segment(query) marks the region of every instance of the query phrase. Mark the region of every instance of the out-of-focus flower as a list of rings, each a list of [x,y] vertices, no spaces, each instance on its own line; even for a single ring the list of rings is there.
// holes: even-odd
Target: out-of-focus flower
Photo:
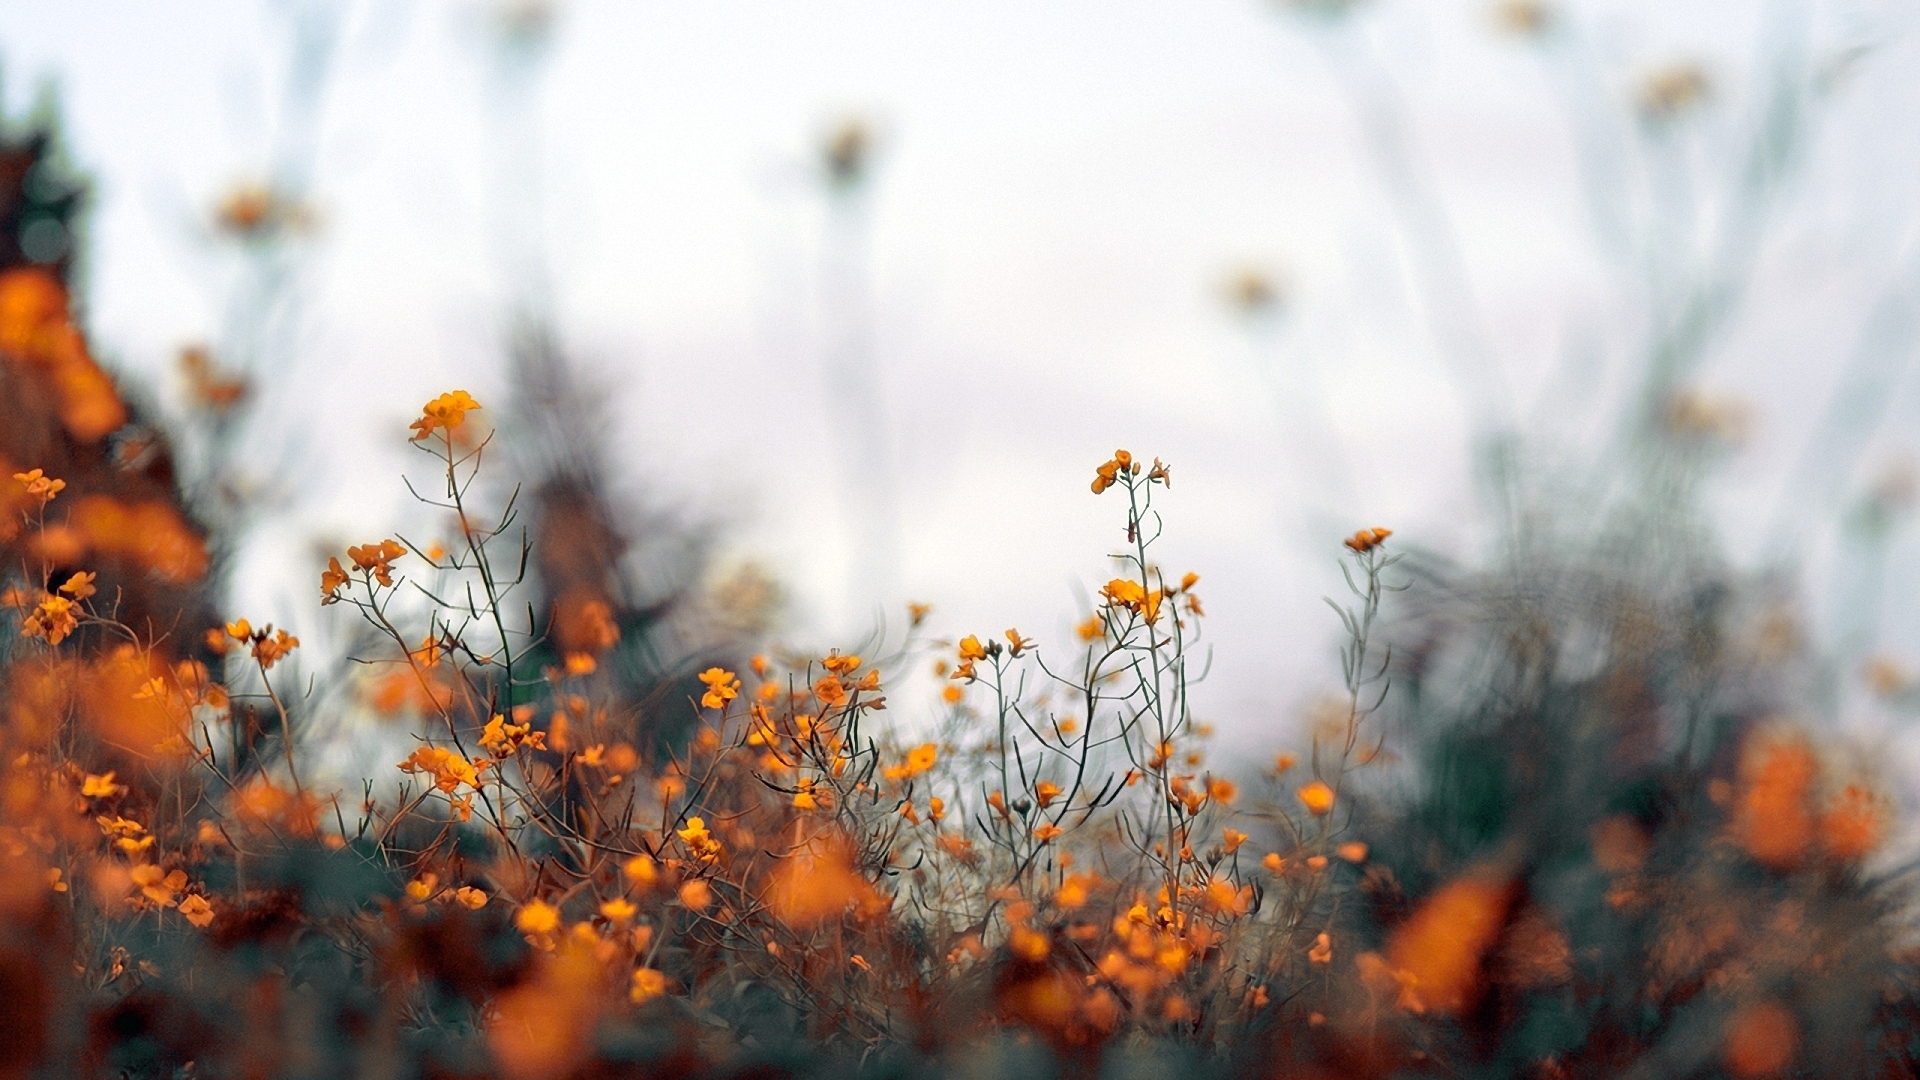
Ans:
[[[1643,118],[1655,122],[1672,120],[1704,102],[1711,92],[1711,84],[1704,69],[1696,63],[1680,62],[1654,70],[1645,77],[1640,87],[1638,106]]]
[[[1326,932],[1321,932],[1316,936],[1315,943],[1308,953],[1308,957],[1311,962],[1319,964],[1327,964],[1331,963],[1333,951],[1331,935]]]
[[[515,915],[515,926],[524,933],[534,935],[548,934],[557,930],[560,924],[560,912],[558,908],[539,899],[523,906]]]
[[[83,779],[81,794],[86,798],[110,798],[126,793],[129,789],[124,785],[115,784],[115,771],[109,771],[100,775],[87,774]]]
[[[1335,802],[1335,793],[1331,787],[1319,780],[1314,780],[1303,786],[1296,793],[1298,798],[1313,816],[1323,816],[1330,812]]]
[[[631,978],[629,997],[632,1003],[639,1005],[665,994],[669,984],[666,975],[658,970],[643,967],[635,970]]]
[[[1392,530],[1383,528],[1373,528],[1369,529],[1361,529],[1342,542],[1345,546],[1358,553],[1366,553],[1381,545],[1392,534]]]
[[[883,770],[883,775],[890,781],[898,783],[921,775],[932,769],[937,759],[937,744],[927,743],[913,749],[906,756],[901,765]]]
[[[202,347],[189,347],[181,351],[179,363],[187,381],[190,394],[195,404],[216,414],[224,414],[244,400],[250,390],[248,382],[244,378],[223,372],[216,368],[208,351]]]
[[[1496,27],[1503,31],[1520,37],[1537,38],[1546,34],[1552,27],[1555,20],[1555,12],[1549,5],[1538,0],[1504,0],[1494,5],[1493,14]]]
[[[1286,287],[1279,277],[1260,267],[1245,266],[1227,276],[1222,292],[1227,305],[1237,314],[1250,317],[1265,316],[1278,310],[1286,303]]]
[[[855,187],[865,178],[869,169],[873,148],[873,134],[864,119],[850,116],[838,124],[828,135],[821,145],[821,157],[827,179],[834,187],[844,189]]]
[[[1742,1079],[1781,1075],[1793,1065],[1799,1046],[1799,1026],[1793,1015],[1776,1003],[1764,1001],[1742,1008],[1726,1027],[1724,1058],[1729,1074]]]

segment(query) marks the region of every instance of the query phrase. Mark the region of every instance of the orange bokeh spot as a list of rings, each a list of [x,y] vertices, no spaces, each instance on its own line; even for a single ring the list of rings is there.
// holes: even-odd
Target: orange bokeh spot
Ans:
[[[1482,960],[1498,934],[1515,891],[1512,880],[1483,874],[1456,879],[1433,894],[1392,934],[1387,954],[1392,968],[1410,977],[1409,986],[1425,1009],[1455,1013],[1467,1007],[1479,996]]]
[[[1799,1039],[1798,1025],[1793,1016],[1781,1007],[1769,1001],[1745,1008],[1736,1015],[1726,1031],[1725,1060],[1729,1071],[1736,1077],[1760,1077],[1780,1074],[1792,1064]]]
[[[1742,764],[1742,785],[1735,824],[1736,837],[1754,860],[1775,870],[1789,870],[1796,866],[1814,839],[1815,825],[1808,798],[1818,770],[1812,749],[1796,736],[1762,736],[1749,741]]]

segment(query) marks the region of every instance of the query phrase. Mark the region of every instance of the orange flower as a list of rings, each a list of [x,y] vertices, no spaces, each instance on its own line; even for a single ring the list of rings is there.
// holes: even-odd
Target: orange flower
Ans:
[[[1334,851],[1341,858],[1346,861],[1357,864],[1365,861],[1369,851],[1369,847],[1366,843],[1357,841],[1340,844]]]
[[[1223,828],[1223,840],[1226,853],[1230,855],[1236,852],[1239,847],[1248,839],[1248,834],[1231,828]]]
[[[273,665],[300,645],[299,640],[283,630],[275,631],[272,638],[265,637],[266,631],[254,642],[252,654],[263,668],[270,669]]]
[[[660,971],[650,968],[639,968],[633,972],[629,994],[630,1000],[636,1005],[641,1004],[665,994],[668,987],[667,977]]]
[[[599,909],[602,916],[617,925],[623,925],[632,919],[637,911],[636,905],[621,897],[616,897],[601,904]]]
[[[59,587],[59,591],[68,594],[76,600],[83,600],[94,595],[97,591],[93,585],[97,574],[82,571],[74,573],[66,582]]]
[[[636,886],[644,889],[649,888],[658,881],[658,870],[653,858],[643,853],[634,855],[622,865],[622,874]]]
[[[74,611],[74,602],[66,597],[50,595],[41,600],[36,610],[22,621],[21,636],[42,638],[50,645],[57,645],[78,628],[78,618]]]
[[[560,924],[560,912],[558,908],[539,900],[535,900],[521,908],[515,915],[515,926],[524,933],[531,935],[543,935],[557,930]]]
[[[66,487],[64,480],[47,477],[39,467],[28,472],[12,474],[14,479],[24,485],[29,496],[36,498],[43,504],[50,502]]]
[[[693,911],[704,911],[712,902],[712,889],[704,880],[694,879],[684,883],[678,891],[678,896],[682,905]]]
[[[489,901],[489,895],[477,888],[469,886],[463,886],[453,891],[454,900],[470,910],[477,910],[485,906]]]
[[[109,798],[129,790],[124,786],[114,783],[115,771],[109,771],[102,775],[86,775],[83,780],[81,795],[86,798]]]
[[[846,686],[837,676],[827,675],[816,682],[814,688],[816,696],[828,707],[838,707],[847,701],[848,695]]]
[[[1033,828],[1033,836],[1040,844],[1047,844],[1062,835],[1064,830],[1051,823],[1043,823]]]
[[[686,845],[689,851],[703,862],[712,862],[718,859],[724,850],[719,841],[711,836],[703,819],[698,816],[688,817],[686,826],[675,832]]]
[[[1312,963],[1329,964],[1332,958],[1332,944],[1330,935],[1324,931],[1317,935],[1314,946],[1309,950],[1308,957]]]
[[[740,681],[734,673],[718,667],[712,667],[701,673],[698,677],[708,687],[702,698],[702,703],[706,708],[721,709],[725,708],[727,702],[737,698],[740,687]]]
[[[462,784],[478,789],[480,781],[479,773],[491,766],[492,762],[481,759],[469,761],[458,753],[439,747],[421,747],[396,767],[409,774],[424,773],[432,775],[436,787],[450,795]]]
[[[898,782],[918,776],[931,770],[937,760],[937,744],[928,742],[910,751],[901,766],[883,770],[884,776],[891,781]]]
[[[342,567],[337,557],[330,557],[328,567],[322,572],[320,585],[321,589],[323,606],[336,602],[340,599],[337,591],[350,582],[350,577]]]
[[[1009,643],[1011,655],[1015,657],[1021,656],[1023,652],[1034,647],[1032,639],[1023,638],[1015,628],[1008,628],[1005,633]]]
[[[845,675],[854,671],[860,666],[861,658],[857,655],[841,655],[835,652],[821,661],[823,667],[828,671],[836,675]]]
[[[1124,607],[1134,610],[1140,610],[1146,599],[1146,590],[1140,583],[1125,579],[1114,579],[1101,589],[1101,594],[1110,607]]]
[[[1372,550],[1380,545],[1392,534],[1392,530],[1380,528],[1361,529],[1343,542],[1345,546],[1358,553],[1364,553]]]
[[[411,442],[427,439],[436,429],[446,429],[451,435],[451,430],[463,424],[466,412],[483,407],[464,390],[455,390],[441,395],[423,406],[423,415],[408,426],[417,433],[411,437]]]
[[[988,655],[977,636],[969,635],[959,641],[958,652],[960,660],[965,661],[987,660]]]
[[[178,910],[192,926],[203,929],[210,925],[214,918],[214,912],[204,897],[199,894],[190,894],[179,901]]]
[[[1323,816],[1330,812],[1335,802],[1335,793],[1331,787],[1319,780],[1315,780],[1300,788],[1296,795],[1313,816]]]
[[[406,549],[391,539],[384,539],[377,544],[349,547],[346,552],[356,569],[364,572],[371,571],[376,580],[383,586],[392,586],[390,562],[409,553]]]
[[[1042,781],[1035,785],[1036,800],[1040,808],[1045,809],[1061,794],[1063,789],[1058,785],[1048,781]]]

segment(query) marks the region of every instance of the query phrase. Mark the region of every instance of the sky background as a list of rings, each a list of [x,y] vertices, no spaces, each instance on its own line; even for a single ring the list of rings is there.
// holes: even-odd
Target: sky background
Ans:
[[[313,551],[386,533],[408,514],[399,451],[417,403],[456,385],[499,401],[502,310],[526,283],[503,271],[502,232],[540,237],[556,329],[603,395],[622,494],[716,530],[720,568],[755,562],[789,588],[788,639],[824,645],[843,638],[881,602],[931,601],[938,633],[1022,631],[1064,647],[1082,588],[1105,580],[1122,521],[1117,497],[1088,494],[1093,469],[1118,446],[1172,463],[1163,564],[1201,573],[1216,664],[1198,705],[1234,744],[1262,743],[1335,681],[1336,622],[1318,598],[1338,590],[1338,538],[1363,525],[1465,561],[1479,556],[1467,405],[1449,371],[1410,245],[1349,93],[1361,47],[1403,108],[1405,144],[1460,252],[1462,296],[1543,470],[1598,453],[1641,339],[1645,267],[1609,258],[1591,224],[1576,133],[1611,133],[1620,158],[1710,210],[1735,175],[1778,56],[1800,48],[1829,87],[1755,256],[1753,283],[1696,382],[1749,418],[1709,497],[1735,558],[1756,565],[1814,430],[1878,311],[1899,365],[1879,423],[1831,502],[1919,449],[1920,398],[1906,377],[1920,152],[1915,9],[1891,2],[1575,2],[1545,43],[1505,35],[1478,0],[1373,0],[1333,24],[1267,0],[991,0],[913,4],[827,0],[618,0],[560,3],[519,137],[487,82],[499,4],[344,0],[306,174],[317,225],[298,262],[299,321],[283,369],[263,373],[258,453],[284,452],[279,514],[256,534],[237,608],[309,632]],[[97,183],[84,292],[95,350],[171,410],[182,406],[173,362],[182,344],[217,339],[241,267],[210,217],[226,191],[265,174],[285,146],[290,17],[307,5],[249,0],[0,2],[0,61],[8,107],[17,116],[45,84],[57,89],[71,156]],[[833,246],[816,147],[849,114],[878,132],[867,208],[869,305],[883,435],[901,491],[899,596],[849,593],[846,465],[832,434],[847,412],[824,380],[834,298],[820,283]],[[1649,76],[1697,64],[1710,93],[1654,155],[1633,112]],[[1251,323],[1225,303],[1225,284],[1242,267],[1260,267],[1284,284],[1280,313]],[[502,152],[534,147],[515,175],[541,185],[516,224],[499,196]],[[1816,594],[1836,549],[1822,540],[1800,565]],[[1896,568],[1885,590],[1911,598],[1920,574]],[[1893,565],[1920,564],[1903,533]],[[1895,620],[1892,648],[1920,634]]]

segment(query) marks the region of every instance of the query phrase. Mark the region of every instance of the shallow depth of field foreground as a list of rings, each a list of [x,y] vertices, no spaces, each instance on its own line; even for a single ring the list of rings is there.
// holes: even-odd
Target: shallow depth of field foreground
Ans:
[[[1920,705],[1899,636],[1920,623],[1905,531],[1920,482],[1897,454],[1920,323],[1910,272],[1777,239],[1801,198],[1833,215],[1888,194],[1836,188],[1820,117],[1847,131],[1846,81],[1900,66],[1901,25],[1849,52],[1814,4],[1759,3],[1758,61],[1738,79],[1685,59],[1613,73],[1618,26],[1578,3],[1475,6],[1478,32],[1536,56],[1566,102],[1572,160],[1606,254],[1580,273],[1610,282],[1567,324],[1564,370],[1512,363],[1470,280],[1487,256],[1419,147],[1420,104],[1373,46],[1401,17],[1387,0],[1282,0],[1261,10],[1325,56],[1384,200],[1386,297],[1330,339],[1311,313],[1337,274],[1236,269],[1205,288],[1243,343],[1272,402],[1275,440],[1179,412],[1200,348],[1146,374],[1117,360],[1049,385],[972,357],[931,379],[944,409],[908,414],[865,237],[904,205],[877,202],[891,129],[856,115],[822,127],[802,175],[819,213],[820,395],[754,412],[755,382],[690,346],[661,394],[700,403],[659,421],[671,441],[778,455],[764,475],[808,560],[771,569],[730,549],[740,520],[674,505],[696,466],[622,459],[623,390],[570,347],[540,234],[537,94],[554,4],[472,5],[497,161],[498,355],[423,394],[309,362],[321,263],[356,260],[354,202],[328,202],[320,90],[365,68],[314,59],[360,40],[361,6],[285,2],[291,49],[274,166],[193,210],[224,324],[153,373],[115,351],[89,300],[94,182],[67,142],[58,99],[0,117],[0,1079],[728,1077],[1885,1079],[1920,1075],[1920,899],[1909,731]],[[1345,487],[1383,445],[1408,486],[1447,491],[1437,512],[1377,521]],[[1034,573],[1066,580],[1048,625],[952,610]],[[1196,510],[1245,493],[1177,451],[1214,449],[1289,493],[1222,526]],[[1409,425],[1455,410],[1466,430],[1452,451],[1338,414],[1399,395]],[[1104,428],[1062,483],[1027,501],[1028,463],[1065,441],[1047,418]],[[312,525],[324,479],[351,472],[350,504],[392,516],[349,536]],[[1761,363],[1805,402],[1758,411],[1712,383]],[[1356,351],[1400,333],[1434,339],[1390,379],[1353,376]],[[1777,310],[1854,350],[1782,362]],[[1327,602],[1285,600],[1246,568],[1294,559],[1291,581],[1333,582]],[[347,403],[369,418],[370,446],[292,420]],[[1738,527],[1769,469],[1785,476],[1773,530]],[[1893,198],[1846,234],[1862,252],[1905,227]],[[1751,452],[1758,431],[1811,431],[1795,466]],[[944,544],[961,551],[931,604],[907,594]],[[993,435],[997,458],[941,442],[954,414]],[[933,488],[972,508],[969,531],[928,527]],[[1511,270],[1558,248],[1519,227]],[[792,449],[806,420],[832,452]],[[1183,565],[1199,549],[1235,566]]]

